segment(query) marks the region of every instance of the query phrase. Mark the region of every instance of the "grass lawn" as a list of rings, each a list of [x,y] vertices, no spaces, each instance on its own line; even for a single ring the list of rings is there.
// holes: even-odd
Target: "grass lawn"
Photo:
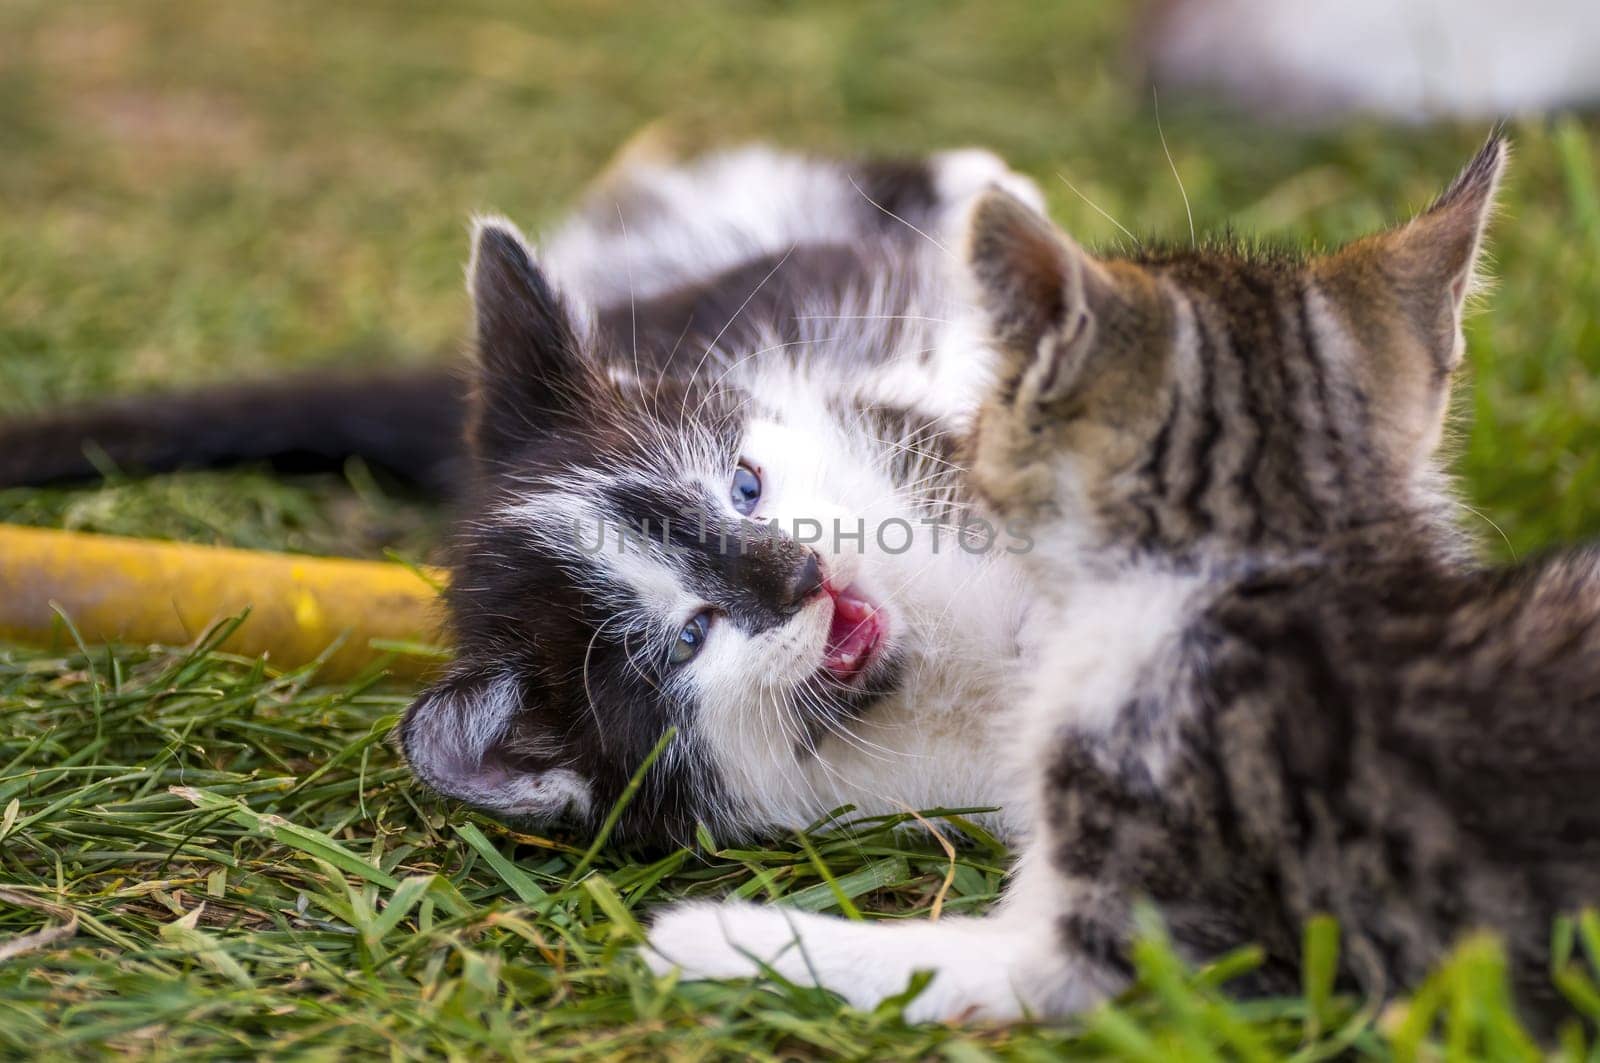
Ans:
[[[1235,1004],[1219,986],[1249,950],[1203,972],[1183,970],[1152,927],[1141,949],[1142,984],[1125,1002],[1070,1025],[988,1031],[904,1026],[892,1005],[861,1015],[814,991],[656,982],[632,955],[643,915],[672,897],[732,893],[897,918],[982,908],[998,894],[1008,853],[953,813],[971,843],[951,853],[876,821],[745,851],[705,836],[697,850],[655,855],[517,833],[421,793],[385,740],[411,692],[378,677],[341,687],[205,648],[0,649],[0,1057],[216,1055],[565,1058],[700,1057],[1318,1059],[1352,1050],[1382,1058],[1528,1058],[1534,1051],[1507,1012],[1496,943],[1474,938],[1413,999],[1378,1014],[1328,991],[1334,928],[1315,926],[1304,997]],[[462,4],[8,0],[0,9],[0,417],[94,396],[333,363],[417,362],[457,356],[467,316],[461,281],[469,213],[492,207],[535,227],[555,215],[628,134],[660,117],[703,139],[769,138],[824,150],[903,152],[981,142],[1042,181],[1058,218],[1091,246],[1121,237],[1063,178],[1138,233],[1186,238],[1188,221],[1145,93],[1125,78],[1127,13],[1109,3],[672,3],[465,0]],[[1456,461],[1488,550],[1504,558],[1600,532],[1600,122],[1570,119],[1513,126],[1517,152],[1494,240],[1498,287],[1472,325]],[[1201,230],[1235,229],[1295,243],[1345,239],[1426,203],[1479,143],[1485,128],[1270,130],[1171,97],[1162,101],[1166,136]],[[300,551],[427,558],[443,516],[351,469],[345,477],[280,480],[254,470],[112,483],[80,491],[0,492],[0,520]],[[1578,1008],[1563,1051],[1583,1059],[1595,1037],[1600,920],[1557,934],[1552,959],[1591,1021]]]

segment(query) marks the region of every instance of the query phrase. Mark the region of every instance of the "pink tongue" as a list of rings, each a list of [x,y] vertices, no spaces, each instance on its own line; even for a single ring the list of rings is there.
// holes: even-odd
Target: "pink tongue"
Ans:
[[[867,602],[842,594],[836,594],[834,600],[834,613],[830,627],[826,665],[836,672],[853,673],[861,665],[861,656],[871,648],[875,640],[878,627],[873,608]]]

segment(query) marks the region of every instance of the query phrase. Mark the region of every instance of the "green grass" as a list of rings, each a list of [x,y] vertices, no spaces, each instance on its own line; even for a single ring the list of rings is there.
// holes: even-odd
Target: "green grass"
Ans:
[[[533,225],[551,219],[628,134],[661,117],[700,138],[770,138],[823,150],[906,151],[986,143],[1044,182],[1057,216],[1089,244],[1112,245],[1120,234],[1057,175],[1138,232],[1187,239],[1184,206],[1160,145],[1149,97],[1124,76],[1126,13],[1107,4],[618,3],[318,4],[264,0],[221,4],[7,2],[0,18],[0,417],[94,396],[326,364],[451,358],[466,321],[460,274],[468,214],[492,207]],[[632,956],[639,920],[666,899],[733,892],[838,910],[841,901],[796,838],[736,851],[716,839],[664,856],[519,835],[429,798],[410,782],[385,738],[411,692],[380,680],[335,687],[199,649],[0,650],[0,950],[23,950],[0,962],[0,1056],[339,1055],[494,1057],[1221,1058],[1325,1058],[1347,1050],[1390,1058],[1528,1058],[1532,1050],[1505,1008],[1501,953],[1475,938],[1405,1005],[1376,1017],[1326,986],[1332,934],[1318,926],[1303,998],[1238,1004],[1217,986],[1248,950],[1203,973],[1182,970],[1151,929],[1140,950],[1141,987],[1117,1007],[1070,1024],[992,1031],[905,1027],[892,1006],[861,1015],[812,990],[658,983]],[[1600,125],[1571,119],[1515,126],[1517,155],[1493,246],[1500,283],[1470,327],[1472,377],[1462,391],[1457,464],[1492,551],[1507,557],[1600,531]],[[1408,130],[1361,124],[1316,132],[1261,128],[1186,100],[1163,98],[1165,132],[1201,229],[1237,228],[1289,241],[1331,243],[1398,217],[1436,192],[1484,135],[1483,127]],[[78,492],[0,492],[0,520],[326,553],[428,555],[442,516],[351,469],[348,476],[282,480],[255,471],[116,482]],[[878,821],[810,840],[842,893],[867,912],[898,918],[979,908],[995,899],[1008,854],[956,816],[957,856]],[[1592,1020],[1600,998],[1584,971],[1600,952],[1600,924],[1558,933],[1552,963]],[[1583,1059],[1594,1030],[1575,1021],[1565,1053]]]

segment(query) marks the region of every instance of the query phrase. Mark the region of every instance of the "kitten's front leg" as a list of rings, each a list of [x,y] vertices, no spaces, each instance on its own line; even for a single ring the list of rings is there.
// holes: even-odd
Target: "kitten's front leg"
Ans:
[[[984,918],[858,922],[784,908],[732,903],[682,905],[661,916],[651,929],[646,961],[659,974],[677,967],[689,979],[755,978],[771,973],[795,984],[821,986],[838,994],[856,1008],[867,1009],[905,990],[916,971],[931,971],[933,980],[905,1010],[909,1022],[963,1019],[1002,1021],[1080,1010],[1098,999],[1087,978],[1073,978],[1063,963],[1051,919],[1035,926],[1011,912]]]

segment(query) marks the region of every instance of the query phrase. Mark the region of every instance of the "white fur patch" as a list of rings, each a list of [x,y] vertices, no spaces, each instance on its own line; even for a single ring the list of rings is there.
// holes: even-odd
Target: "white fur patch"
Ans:
[[[1153,660],[1170,649],[1191,619],[1208,583],[1199,575],[1179,575],[1147,569],[1135,569],[1102,581],[1081,578],[1066,589],[1062,608],[1037,618],[1043,632],[1036,647],[1037,660],[1033,685],[1043,703],[1073,706],[1065,720],[1039,720],[1041,727],[1063,722],[1082,729],[1105,730],[1115,722],[1115,711],[1149,678]]]

